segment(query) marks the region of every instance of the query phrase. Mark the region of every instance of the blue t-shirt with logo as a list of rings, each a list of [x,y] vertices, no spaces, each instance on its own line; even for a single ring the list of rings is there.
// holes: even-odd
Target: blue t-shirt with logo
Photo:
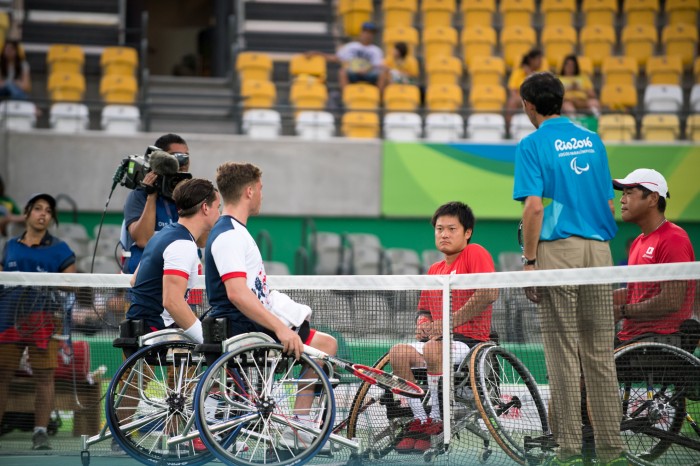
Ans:
[[[540,240],[549,241],[576,236],[593,240],[608,241],[616,235],[617,227],[608,203],[614,196],[606,149],[597,134],[574,124],[566,116],[545,120],[535,132],[522,139],[516,149],[513,199],[521,201],[530,196],[542,197],[545,207]]]

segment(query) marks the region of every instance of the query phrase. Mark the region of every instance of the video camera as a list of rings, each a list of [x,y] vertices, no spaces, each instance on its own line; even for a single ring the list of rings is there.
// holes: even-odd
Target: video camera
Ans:
[[[119,183],[129,189],[135,189],[138,187],[144,187],[143,180],[149,172],[154,171],[158,176],[152,187],[154,191],[167,198],[172,199],[173,192],[178,183],[184,180],[193,178],[190,173],[183,172],[179,172],[179,162],[175,157],[165,152],[154,146],[149,146],[144,155],[130,155],[123,159],[114,176],[113,181],[114,181],[113,188]]]

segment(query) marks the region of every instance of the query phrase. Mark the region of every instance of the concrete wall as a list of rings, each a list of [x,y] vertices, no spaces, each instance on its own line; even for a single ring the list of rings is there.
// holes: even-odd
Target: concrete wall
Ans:
[[[262,215],[315,216],[343,216],[376,217],[380,215],[381,141],[354,141],[339,139],[328,142],[310,142],[292,138],[283,138],[273,141],[256,141],[243,136],[232,136],[181,134],[188,142],[191,155],[191,170],[194,176],[214,179],[216,167],[224,161],[234,160],[254,163],[263,170],[264,198]],[[34,192],[45,191],[52,194],[65,193],[74,199],[80,211],[102,211],[112,184],[112,176],[123,157],[130,154],[142,154],[161,134],[143,133],[133,136],[115,136],[98,132],[64,135],[45,130],[36,130],[30,133],[10,132],[0,133],[0,171],[6,183],[6,192],[21,204]],[[112,213],[121,210],[128,191],[119,185],[108,208]]]

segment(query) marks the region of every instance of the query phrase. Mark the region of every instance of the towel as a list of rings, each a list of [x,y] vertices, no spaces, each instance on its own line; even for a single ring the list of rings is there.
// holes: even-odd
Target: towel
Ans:
[[[286,294],[273,289],[269,295],[270,311],[283,321],[287,325],[291,327],[299,327],[306,320],[308,320],[313,312],[309,306],[295,302]]]

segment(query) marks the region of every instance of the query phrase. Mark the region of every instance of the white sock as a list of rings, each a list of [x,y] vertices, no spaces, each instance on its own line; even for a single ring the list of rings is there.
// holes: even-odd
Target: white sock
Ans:
[[[211,422],[215,421],[216,412],[218,405],[218,399],[217,399],[210,395],[208,395],[205,400],[204,405],[205,416],[207,421]]]
[[[43,427],[35,426],[34,429],[33,433],[35,434],[40,432],[47,433],[47,427]]]
[[[409,406],[411,409],[415,418],[420,420],[422,424],[428,420],[427,414],[422,404],[422,400],[418,398],[407,398]]]
[[[430,392],[430,399],[431,409],[430,418],[434,420],[441,420],[440,402],[439,391],[439,381],[442,377],[442,374],[428,374],[428,385]]]

